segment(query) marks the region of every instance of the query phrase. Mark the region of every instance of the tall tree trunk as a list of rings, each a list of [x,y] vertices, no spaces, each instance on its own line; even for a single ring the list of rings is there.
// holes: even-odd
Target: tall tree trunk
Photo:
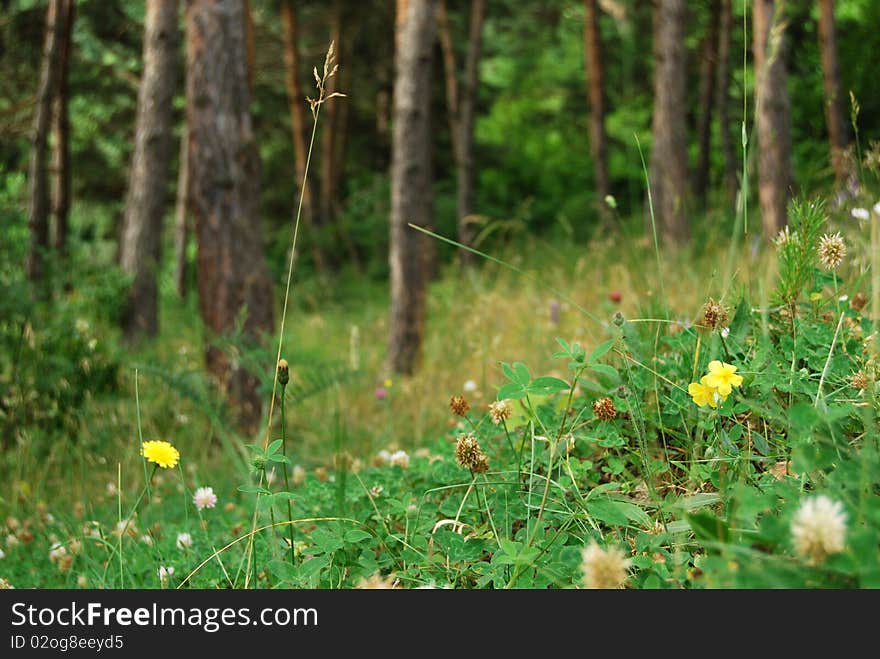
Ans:
[[[188,132],[185,124],[181,134],[179,149],[179,165],[176,197],[174,231],[175,261],[174,279],[177,292],[180,297],[186,297],[188,290],[188,268],[187,249],[189,237],[189,165]]]
[[[758,143],[758,183],[763,225],[765,237],[771,238],[787,223],[787,205],[793,178],[791,158],[790,119],[790,103],[787,88],[787,77],[785,60],[786,48],[784,33],[785,25],[781,17],[783,4],[781,0],[755,0],[753,7],[753,46],[756,76],[755,90],[756,119]]]
[[[687,140],[684,108],[686,104],[686,78],[684,34],[685,20],[685,0],[658,0],[654,14],[654,90],[655,101],[652,122],[653,144],[650,163],[650,179],[655,215],[661,232],[666,241],[677,242],[687,239],[689,232],[686,211],[688,188],[687,157]]]
[[[845,184],[851,175],[844,156],[849,140],[847,124],[841,106],[841,82],[836,41],[836,31],[834,13],[834,0],[819,0],[819,35],[820,53],[823,73],[825,97],[825,110],[830,142],[832,164],[837,184]]]
[[[440,44],[443,64],[446,101],[451,143],[454,161],[458,164],[460,160],[459,126],[459,114],[460,110],[458,97],[459,93],[458,77],[458,68],[448,15],[446,0],[437,0],[437,33]]]
[[[30,240],[26,269],[28,277],[33,281],[42,280],[44,273],[44,257],[49,245],[49,180],[47,166],[48,135],[52,118],[52,103],[56,92],[61,54],[61,45],[64,28],[60,20],[63,14],[62,0],[49,0],[42,62],[32,129],[32,149],[29,168],[29,210],[28,221]]]
[[[187,11],[187,118],[189,129],[190,207],[194,219],[198,245],[198,281],[200,313],[211,334],[206,353],[207,368],[216,376],[239,414],[239,422],[246,431],[254,430],[259,421],[261,408],[256,379],[219,347],[215,337],[235,331],[238,318],[243,314],[243,335],[251,339],[273,328],[272,289],[261,240],[259,213],[259,159],[250,112],[242,0],[189,0]]]
[[[733,20],[732,0],[721,0],[718,47],[717,77],[715,87],[716,96],[715,101],[717,113],[722,154],[724,159],[724,187],[726,191],[728,201],[732,202],[736,197],[738,184],[738,170],[733,141],[731,137],[730,116],[730,69]]]
[[[335,148],[334,142],[337,136],[338,124],[339,104],[330,100],[321,111],[323,115],[320,148],[320,189],[319,208],[322,223],[326,226],[332,224],[334,207],[335,191],[333,187],[335,179],[335,174],[334,170],[337,165],[334,158]],[[342,10],[340,0],[336,0],[333,4],[331,16],[331,40],[336,44],[337,60],[341,67],[344,63],[340,40],[342,28]],[[334,76],[327,83],[327,95],[338,91],[338,76]]]
[[[610,186],[607,165],[607,135],[605,127],[605,114],[604,71],[599,23],[599,10],[597,0],[584,0],[585,15],[584,20],[584,44],[585,66],[587,81],[587,95],[590,108],[589,123],[589,133],[591,156],[593,161],[594,181],[600,212],[603,216],[608,216],[608,208],[604,200],[610,192]]]
[[[74,0],[62,0],[60,23],[63,27],[60,46],[58,87],[53,120],[55,133],[53,165],[55,173],[52,201],[52,210],[55,220],[54,246],[59,255],[63,255],[66,251],[69,222],[71,177],[70,166],[70,127],[68,101],[69,93],[68,84],[73,23],[75,16]]]
[[[307,232],[311,234],[314,230],[314,216],[312,186],[310,181],[306,181],[303,188],[308,152],[306,141],[306,103],[300,79],[300,64],[297,13],[293,0],[282,0],[281,9],[285,70],[285,81],[288,98],[295,166],[296,185],[301,194],[301,221]],[[324,270],[324,259],[319,245],[313,240],[312,253],[317,270]],[[294,221],[299,204],[294,205]]]
[[[395,373],[410,374],[415,370],[420,357],[424,323],[426,275],[423,254],[427,243],[426,236],[406,226],[409,222],[422,226],[431,225],[433,209],[430,110],[432,61],[435,27],[435,0],[398,0],[398,11],[404,4],[404,14],[397,19],[398,26],[393,113],[390,267],[391,273],[391,307],[390,316],[389,365]]]
[[[698,123],[697,127],[698,143],[698,161],[694,176],[693,188],[695,196],[703,207],[706,203],[707,191],[710,181],[711,134],[715,89],[719,34],[720,0],[711,0],[709,19],[701,50]]]
[[[482,47],[482,33],[485,14],[485,0],[472,0],[471,7],[467,57],[465,63],[463,92],[459,100],[459,157],[457,179],[458,241],[465,245],[471,245],[474,237],[473,219],[475,190],[474,127],[475,108],[477,102],[479,78],[479,63]],[[473,253],[460,249],[459,256],[461,264],[471,264],[474,259]]]
[[[143,53],[144,67],[139,91],[136,134],[123,225],[120,259],[121,268],[133,278],[123,319],[123,331],[130,338],[145,334],[152,336],[158,332],[158,300],[157,275],[161,259],[161,240],[171,157],[173,99],[176,87],[176,72],[178,45],[178,5],[176,0],[147,0]]]
[[[256,62],[255,45],[255,29],[250,0],[242,0],[243,4],[244,34],[246,59],[247,65],[247,79],[248,89],[252,97],[254,91]]]

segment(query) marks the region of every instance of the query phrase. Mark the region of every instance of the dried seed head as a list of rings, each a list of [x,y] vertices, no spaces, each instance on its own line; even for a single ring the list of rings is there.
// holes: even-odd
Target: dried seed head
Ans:
[[[287,385],[289,381],[289,367],[288,363],[286,359],[279,359],[277,366],[277,371],[278,379],[279,383],[283,386]]]
[[[720,330],[727,326],[728,318],[728,312],[724,305],[710,297],[703,307],[701,318],[699,324],[703,327],[713,330]]]
[[[613,589],[622,588],[628,577],[628,569],[631,562],[620,548],[614,547],[602,548],[593,540],[582,552],[582,569],[584,585],[588,588],[597,589]]]
[[[860,391],[867,390],[871,383],[871,378],[865,371],[859,371],[851,376],[850,375],[849,382],[850,386]]]
[[[472,433],[459,435],[455,450],[455,455],[457,463],[475,474],[480,473],[485,473],[489,467],[489,461],[479,444],[475,436]]]
[[[458,416],[464,417],[470,409],[470,406],[467,400],[463,396],[458,395],[451,397],[450,403],[450,407],[453,413]]]
[[[867,296],[862,292],[858,292],[854,294],[850,301],[851,308],[857,312],[861,312],[867,304],[868,300]]]
[[[399,583],[393,574],[391,574],[384,576],[377,572],[368,578],[361,578],[354,587],[357,589],[397,589]]]
[[[498,425],[509,419],[512,414],[512,408],[509,400],[505,399],[505,400],[496,401],[489,404],[489,413],[494,424]]]
[[[844,551],[847,522],[846,514],[841,503],[833,500],[823,494],[804,501],[792,519],[791,527],[793,544],[797,553],[805,558],[812,564],[820,563],[829,555]]]
[[[618,412],[612,399],[608,397],[603,397],[593,402],[592,407],[594,413],[596,417],[603,421],[609,421],[617,417]]]
[[[842,263],[847,251],[845,243],[840,233],[822,235],[818,249],[819,259],[823,267],[827,270],[836,270]]]

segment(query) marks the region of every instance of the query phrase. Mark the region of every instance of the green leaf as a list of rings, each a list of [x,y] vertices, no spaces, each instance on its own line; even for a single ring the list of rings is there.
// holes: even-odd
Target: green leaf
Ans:
[[[517,377],[511,366],[505,362],[501,362],[502,370],[506,378],[512,382],[518,382]]]
[[[545,376],[537,378],[530,383],[527,388],[528,393],[538,395],[548,395],[560,391],[569,389],[571,385],[565,381],[554,377]]]
[[[272,560],[267,563],[267,569],[274,578],[275,581],[290,582],[290,583],[295,582],[298,578],[298,571],[289,562],[280,560]]]
[[[525,388],[521,385],[517,383],[508,383],[501,387],[498,392],[498,400],[502,400],[507,399],[516,400],[524,398],[527,394]]]
[[[598,374],[612,379],[616,381],[620,379],[618,371],[614,368],[604,364],[598,363],[591,365],[591,369]]]
[[[362,530],[357,529],[353,529],[345,533],[344,538],[346,543],[356,544],[357,543],[368,539],[373,538],[372,534]]]
[[[276,439],[271,442],[268,447],[266,451],[267,457],[271,456],[279,451],[281,447],[283,440],[281,439]]]
[[[268,495],[271,494],[270,491],[262,487],[255,485],[242,485],[237,488],[240,492],[251,493],[264,494]]]
[[[711,513],[703,511],[701,512],[687,514],[686,518],[698,540],[708,543],[729,542],[729,528],[726,522]]]
[[[530,381],[531,381],[531,377],[528,368],[521,362],[516,362],[514,365],[516,380],[514,380],[523,386],[523,387],[527,387]]]
[[[614,346],[616,339],[612,339],[602,343],[593,350],[590,355],[588,361],[591,363],[595,362],[609,351],[613,346]]]
[[[278,453],[274,453],[276,454],[271,454],[267,456],[267,460],[271,462],[278,463],[283,463],[288,465],[292,465],[291,460],[282,454]]]

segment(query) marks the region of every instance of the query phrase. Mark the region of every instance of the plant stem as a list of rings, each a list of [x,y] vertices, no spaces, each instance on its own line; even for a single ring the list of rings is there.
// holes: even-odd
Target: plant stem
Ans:
[[[280,412],[281,431],[282,447],[282,455],[286,456],[286,435],[285,412],[285,397],[286,383],[281,383]],[[293,565],[295,557],[294,544],[294,527],[292,521],[292,505],[289,496],[287,502],[289,529],[290,555],[291,565]],[[282,463],[285,491],[290,495],[290,490],[287,465],[286,461]]]

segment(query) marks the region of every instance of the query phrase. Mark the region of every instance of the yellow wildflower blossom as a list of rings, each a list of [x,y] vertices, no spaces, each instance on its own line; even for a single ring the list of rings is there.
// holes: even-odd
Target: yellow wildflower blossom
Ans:
[[[143,442],[141,449],[141,454],[149,461],[154,463],[163,468],[172,468],[176,466],[180,457],[178,450],[166,441],[152,440]]]
[[[737,368],[738,367],[715,360],[709,363],[709,372],[701,381],[707,386],[714,388],[724,398],[731,394],[732,387],[737,387],[741,385],[743,380],[742,376],[736,374]]]

